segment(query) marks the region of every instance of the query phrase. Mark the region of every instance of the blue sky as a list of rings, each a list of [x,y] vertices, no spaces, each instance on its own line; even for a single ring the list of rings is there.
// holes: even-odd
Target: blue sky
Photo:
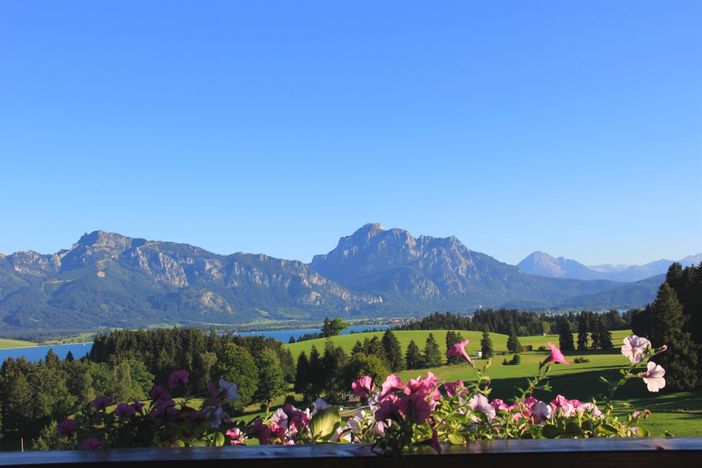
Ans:
[[[28,249],[49,253],[71,245],[82,234],[100,228],[145,238],[189,242],[219,253],[246,251],[304,260],[333,248],[339,238],[369,221],[435,236],[456,235],[469,247],[513,264],[536,249],[589,263],[641,263],[663,257],[676,259],[702,250],[702,1],[613,1],[379,2],[375,1],[95,2],[5,0],[0,3],[0,253]]]

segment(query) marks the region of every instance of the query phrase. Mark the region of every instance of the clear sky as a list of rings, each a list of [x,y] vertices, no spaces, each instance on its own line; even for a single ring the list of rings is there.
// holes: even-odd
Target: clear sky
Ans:
[[[85,232],[102,229],[134,236],[191,243],[219,253],[246,251],[308,261],[368,221],[405,228],[418,235],[456,235],[469,247],[513,264],[536,249],[589,263],[641,263],[660,258],[676,259],[702,250],[702,2],[698,1],[340,1],[53,1],[3,0],[0,4],[0,253],[29,249],[49,253],[69,246]]]

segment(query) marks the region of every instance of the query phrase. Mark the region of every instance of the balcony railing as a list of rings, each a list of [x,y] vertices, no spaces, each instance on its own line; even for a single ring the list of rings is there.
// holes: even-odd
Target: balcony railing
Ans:
[[[568,468],[593,467],[621,467],[689,468],[702,467],[702,438],[673,438],[669,439],[587,439],[490,441],[471,444],[466,447],[446,447],[443,455],[439,456],[426,446],[416,454],[397,459],[375,455],[368,446],[346,445],[321,445],[292,447],[278,446],[263,446],[175,449],[120,449],[90,452],[70,451],[38,452],[12,452],[0,453],[0,466],[33,467],[52,467],[77,465],[81,468],[93,467],[108,468],[120,466],[157,468],[166,467],[202,466],[207,468],[241,466],[264,467],[298,466],[308,468],[326,467],[341,468],[362,468],[398,466],[415,467],[435,466],[443,468],[500,467],[516,467],[523,468],[532,466]]]

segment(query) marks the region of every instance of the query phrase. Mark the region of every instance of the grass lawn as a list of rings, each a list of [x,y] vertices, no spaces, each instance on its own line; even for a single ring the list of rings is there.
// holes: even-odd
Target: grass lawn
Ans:
[[[0,338],[0,349],[11,348],[27,347],[31,346],[35,346],[37,343],[27,341],[10,339],[6,339]]]
[[[693,436],[702,437],[702,392],[686,392],[668,393],[664,390],[659,394],[649,393],[642,381],[631,381],[615,395],[614,405],[618,412],[624,413],[639,409],[650,409],[653,413],[644,424],[654,435],[663,436],[667,431],[676,436]],[[603,392],[604,387],[597,379],[602,375],[614,381],[617,377],[619,368],[626,365],[627,361],[617,350],[624,337],[630,334],[629,330],[613,331],[614,351],[576,351],[566,356],[572,365],[555,365],[552,370],[550,381],[553,391],[536,395],[539,399],[550,400],[560,393],[569,398],[588,400]],[[490,333],[496,354],[488,371],[492,381],[492,396],[508,400],[514,396],[516,388],[526,386],[526,379],[535,373],[539,362],[548,354],[544,351],[521,352],[521,364],[514,366],[502,366],[502,359],[511,357],[506,351],[507,335]],[[475,371],[466,365],[453,365],[428,369],[443,381],[465,380],[470,381],[476,379]],[[441,349],[445,349],[445,330],[423,331],[395,331],[404,352],[410,340],[414,340],[421,349],[429,333],[433,333]],[[382,336],[382,332],[340,335],[330,339],[349,352],[357,340],[363,341],[364,337]],[[313,344],[322,353],[326,339],[317,339],[287,345],[295,359],[304,350],[308,355]],[[522,346],[532,345],[535,349],[549,342],[558,343],[558,335],[519,337]],[[479,351],[482,332],[461,331],[462,336],[470,340],[468,349],[473,356]],[[400,371],[399,376],[404,380],[426,374],[426,370]],[[575,365],[574,357],[585,356],[590,362]],[[476,364],[482,366],[486,360],[475,359]]]

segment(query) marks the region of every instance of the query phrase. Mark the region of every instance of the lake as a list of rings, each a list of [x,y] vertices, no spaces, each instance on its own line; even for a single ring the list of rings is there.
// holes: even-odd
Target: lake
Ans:
[[[30,361],[37,361],[44,358],[49,349],[53,349],[60,359],[64,359],[70,350],[75,359],[78,359],[86,355],[92,347],[92,342],[84,343],[28,347],[0,349],[0,363],[10,357],[16,359],[22,357]],[[240,336],[253,336],[260,335],[273,338],[286,343],[292,335],[296,340],[301,336],[307,334],[320,332],[320,328],[303,328],[299,329],[293,329],[239,332]],[[354,325],[344,330],[341,334],[355,333],[369,331],[383,331],[389,327],[386,325]]]

